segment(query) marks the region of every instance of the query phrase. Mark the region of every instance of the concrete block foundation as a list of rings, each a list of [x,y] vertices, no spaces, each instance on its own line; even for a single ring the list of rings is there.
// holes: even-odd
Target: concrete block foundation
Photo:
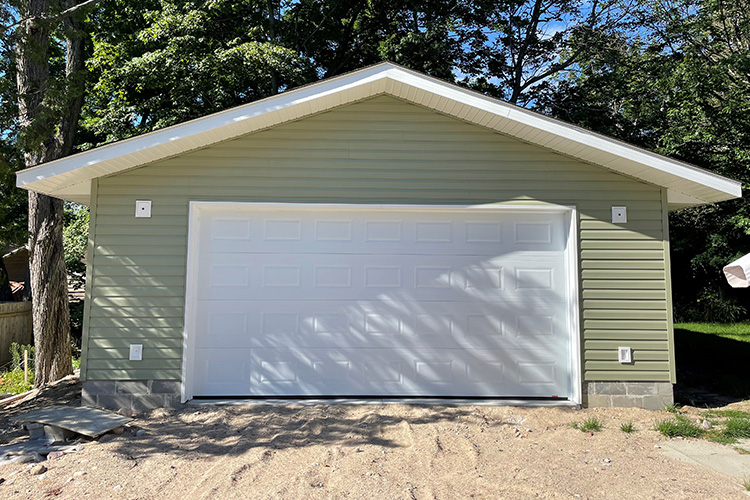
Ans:
[[[82,398],[82,405],[95,406],[113,410],[121,410],[131,413],[142,413],[158,408],[175,408],[180,406],[180,381],[148,380],[106,381],[83,381]]]
[[[668,405],[673,404],[674,400],[672,383],[666,382],[589,382],[584,384],[584,406],[589,407],[637,407],[647,409],[662,409]]]

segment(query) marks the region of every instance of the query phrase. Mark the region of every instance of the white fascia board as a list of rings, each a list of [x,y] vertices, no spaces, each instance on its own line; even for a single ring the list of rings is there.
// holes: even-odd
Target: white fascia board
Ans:
[[[683,179],[709,187],[725,194],[717,196],[713,199],[701,200],[699,204],[708,201],[721,201],[742,196],[741,183],[685,163],[656,154],[643,149],[531,111],[434,79],[430,77],[399,68],[389,71],[389,77],[408,85],[414,86],[466,105],[482,109],[506,118],[512,123],[527,126],[562,138],[568,147],[585,146],[576,156],[585,161],[590,152],[603,153],[614,161],[624,159],[633,164],[634,169],[611,168],[625,174],[640,177],[643,173],[655,170],[665,175],[660,179],[649,179],[649,182],[667,187],[671,178]],[[509,123],[501,123],[494,128],[500,131],[509,129]],[[566,154],[564,148],[550,147]],[[601,166],[608,167],[607,163],[595,162]],[[641,170],[641,175],[635,174],[634,171]],[[514,136],[513,132],[503,132]],[[519,133],[518,138],[524,139]]]
[[[135,137],[116,142],[19,172],[17,176],[17,186],[22,188],[31,183],[94,166],[164,146],[173,146],[177,143],[192,139],[198,144],[189,149],[195,149],[208,145],[217,141],[199,141],[199,137],[209,131],[220,136],[222,140],[253,131],[241,126],[259,116],[308,103],[338,93],[374,82],[384,77],[384,66],[378,65],[310,85],[275,96]],[[232,134],[232,129],[238,129],[237,134]],[[162,159],[157,156],[147,161]],[[84,178],[76,181],[83,182]]]
[[[282,123],[382,93],[386,93],[408,101],[415,90],[440,98],[420,99],[429,102],[454,102],[450,109],[452,115],[481,118],[492,129],[531,143],[540,132],[552,151],[595,164],[656,185],[683,192],[698,204],[741,197],[741,183],[698,168],[530,111],[389,63],[382,63],[377,65],[319,82],[269,98],[85,152],[19,172],[17,176],[17,186],[67,198],[69,186],[81,183],[85,186],[92,179],[170,157]],[[692,188],[675,189],[674,183],[692,183]],[[76,193],[77,201],[86,194]],[[486,120],[488,113],[496,118]]]

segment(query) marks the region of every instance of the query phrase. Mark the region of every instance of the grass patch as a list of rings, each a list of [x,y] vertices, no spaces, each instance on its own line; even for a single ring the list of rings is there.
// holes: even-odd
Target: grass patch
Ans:
[[[750,491],[750,477],[745,477],[743,481],[743,485],[746,491]]]
[[[750,419],[750,412],[747,412],[739,410],[709,410],[704,413],[705,417],[710,418],[731,418]]]
[[[750,438],[750,420],[743,418],[738,418],[734,417],[726,420],[724,424],[725,428],[723,432],[726,435],[737,439],[742,438]]]
[[[622,432],[630,434],[631,433],[635,432],[635,430],[636,430],[632,421],[629,421],[622,424],[621,423],[620,429]]]
[[[598,432],[603,428],[603,424],[601,420],[596,417],[592,417],[587,419],[580,423],[575,421],[572,425],[573,428],[579,430],[583,432]]]
[[[703,429],[689,420],[689,419],[681,415],[676,415],[674,419],[660,421],[655,424],[655,430],[667,437],[701,437],[704,433]]]
[[[676,403],[673,403],[666,406],[665,406],[664,410],[670,413],[677,414],[679,413],[681,407],[682,406]]]
[[[685,330],[699,333],[708,334],[745,342],[750,342],[750,321],[735,323],[676,323],[674,326],[675,329]]]

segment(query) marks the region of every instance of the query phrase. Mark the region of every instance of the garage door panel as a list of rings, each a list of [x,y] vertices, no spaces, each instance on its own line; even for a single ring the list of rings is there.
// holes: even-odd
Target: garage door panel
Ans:
[[[382,256],[305,254],[296,256],[285,254],[233,254],[209,255],[199,273],[198,281],[207,285],[198,290],[198,299],[230,300],[235,298],[265,300],[274,299],[299,300],[318,297],[322,294],[333,299],[350,299],[490,301],[507,300],[517,297],[530,297],[548,299],[566,296],[564,260],[558,255],[551,257],[532,253],[523,255],[519,254],[480,259],[460,256],[432,256],[414,255]]]
[[[405,348],[486,348],[532,349],[553,353],[565,349],[568,343],[565,315],[560,313],[564,303],[555,308],[553,303],[546,303],[547,309],[529,309],[524,302],[507,303],[500,308],[483,305],[446,302],[430,302],[420,303],[394,302],[387,304],[381,302],[287,301],[281,307],[273,301],[222,301],[217,303],[198,301],[197,327],[205,333],[197,340],[198,347],[222,346],[226,348],[281,347],[293,345],[298,347]]]
[[[203,211],[198,237],[197,283],[192,304],[194,358],[192,388],[196,396],[319,396],[465,396],[568,397],[571,393],[571,361],[565,219],[562,213],[529,213],[451,208],[275,207],[239,205]]]
[[[558,251],[564,248],[567,235],[559,222],[561,215],[519,215],[512,221],[502,221],[494,214],[477,212],[469,215],[416,213],[409,214],[387,211],[383,213],[364,212],[354,209],[355,215],[340,215],[330,212],[315,213],[277,214],[272,209],[258,210],[248,218],[248,213],[220,214],[202,221],[202,234],[208,235],[201,243],[201,251],[212,253],[358,253],[396,254],[412,252],[416,247],[424,255],[494,255],[498,247],[519,251]]]
[[[349,395],[381,395],[386,394],[416,396],[564,396],[569,389],[564,381],[568,368],[553,357],[540,355],[530,356],[526,351],[499,350],[495,351],[437,350],[402,351],[398,353],[385,349],[371,349],[365,357],[360,350],[311,348],[313,349],[254,349],[237,351],[226,360],[226,369],[218,361],[227,354],[215,349],[209,349],[201,353],[201,357],[208,360],[202,373],[206,378],[196,388],[196,395],[293,395],[308,396],[326,394]]]

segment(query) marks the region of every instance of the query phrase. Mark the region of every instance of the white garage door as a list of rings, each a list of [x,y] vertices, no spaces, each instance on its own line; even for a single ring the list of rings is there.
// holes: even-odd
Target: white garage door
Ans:
[[[199,204],[191,229],[190,282],[186,379],[190,396],[425,396],[570,397],[572,384],[570,298],[567,250],[569,212],[491,208],[439,208],[435,207]]]

